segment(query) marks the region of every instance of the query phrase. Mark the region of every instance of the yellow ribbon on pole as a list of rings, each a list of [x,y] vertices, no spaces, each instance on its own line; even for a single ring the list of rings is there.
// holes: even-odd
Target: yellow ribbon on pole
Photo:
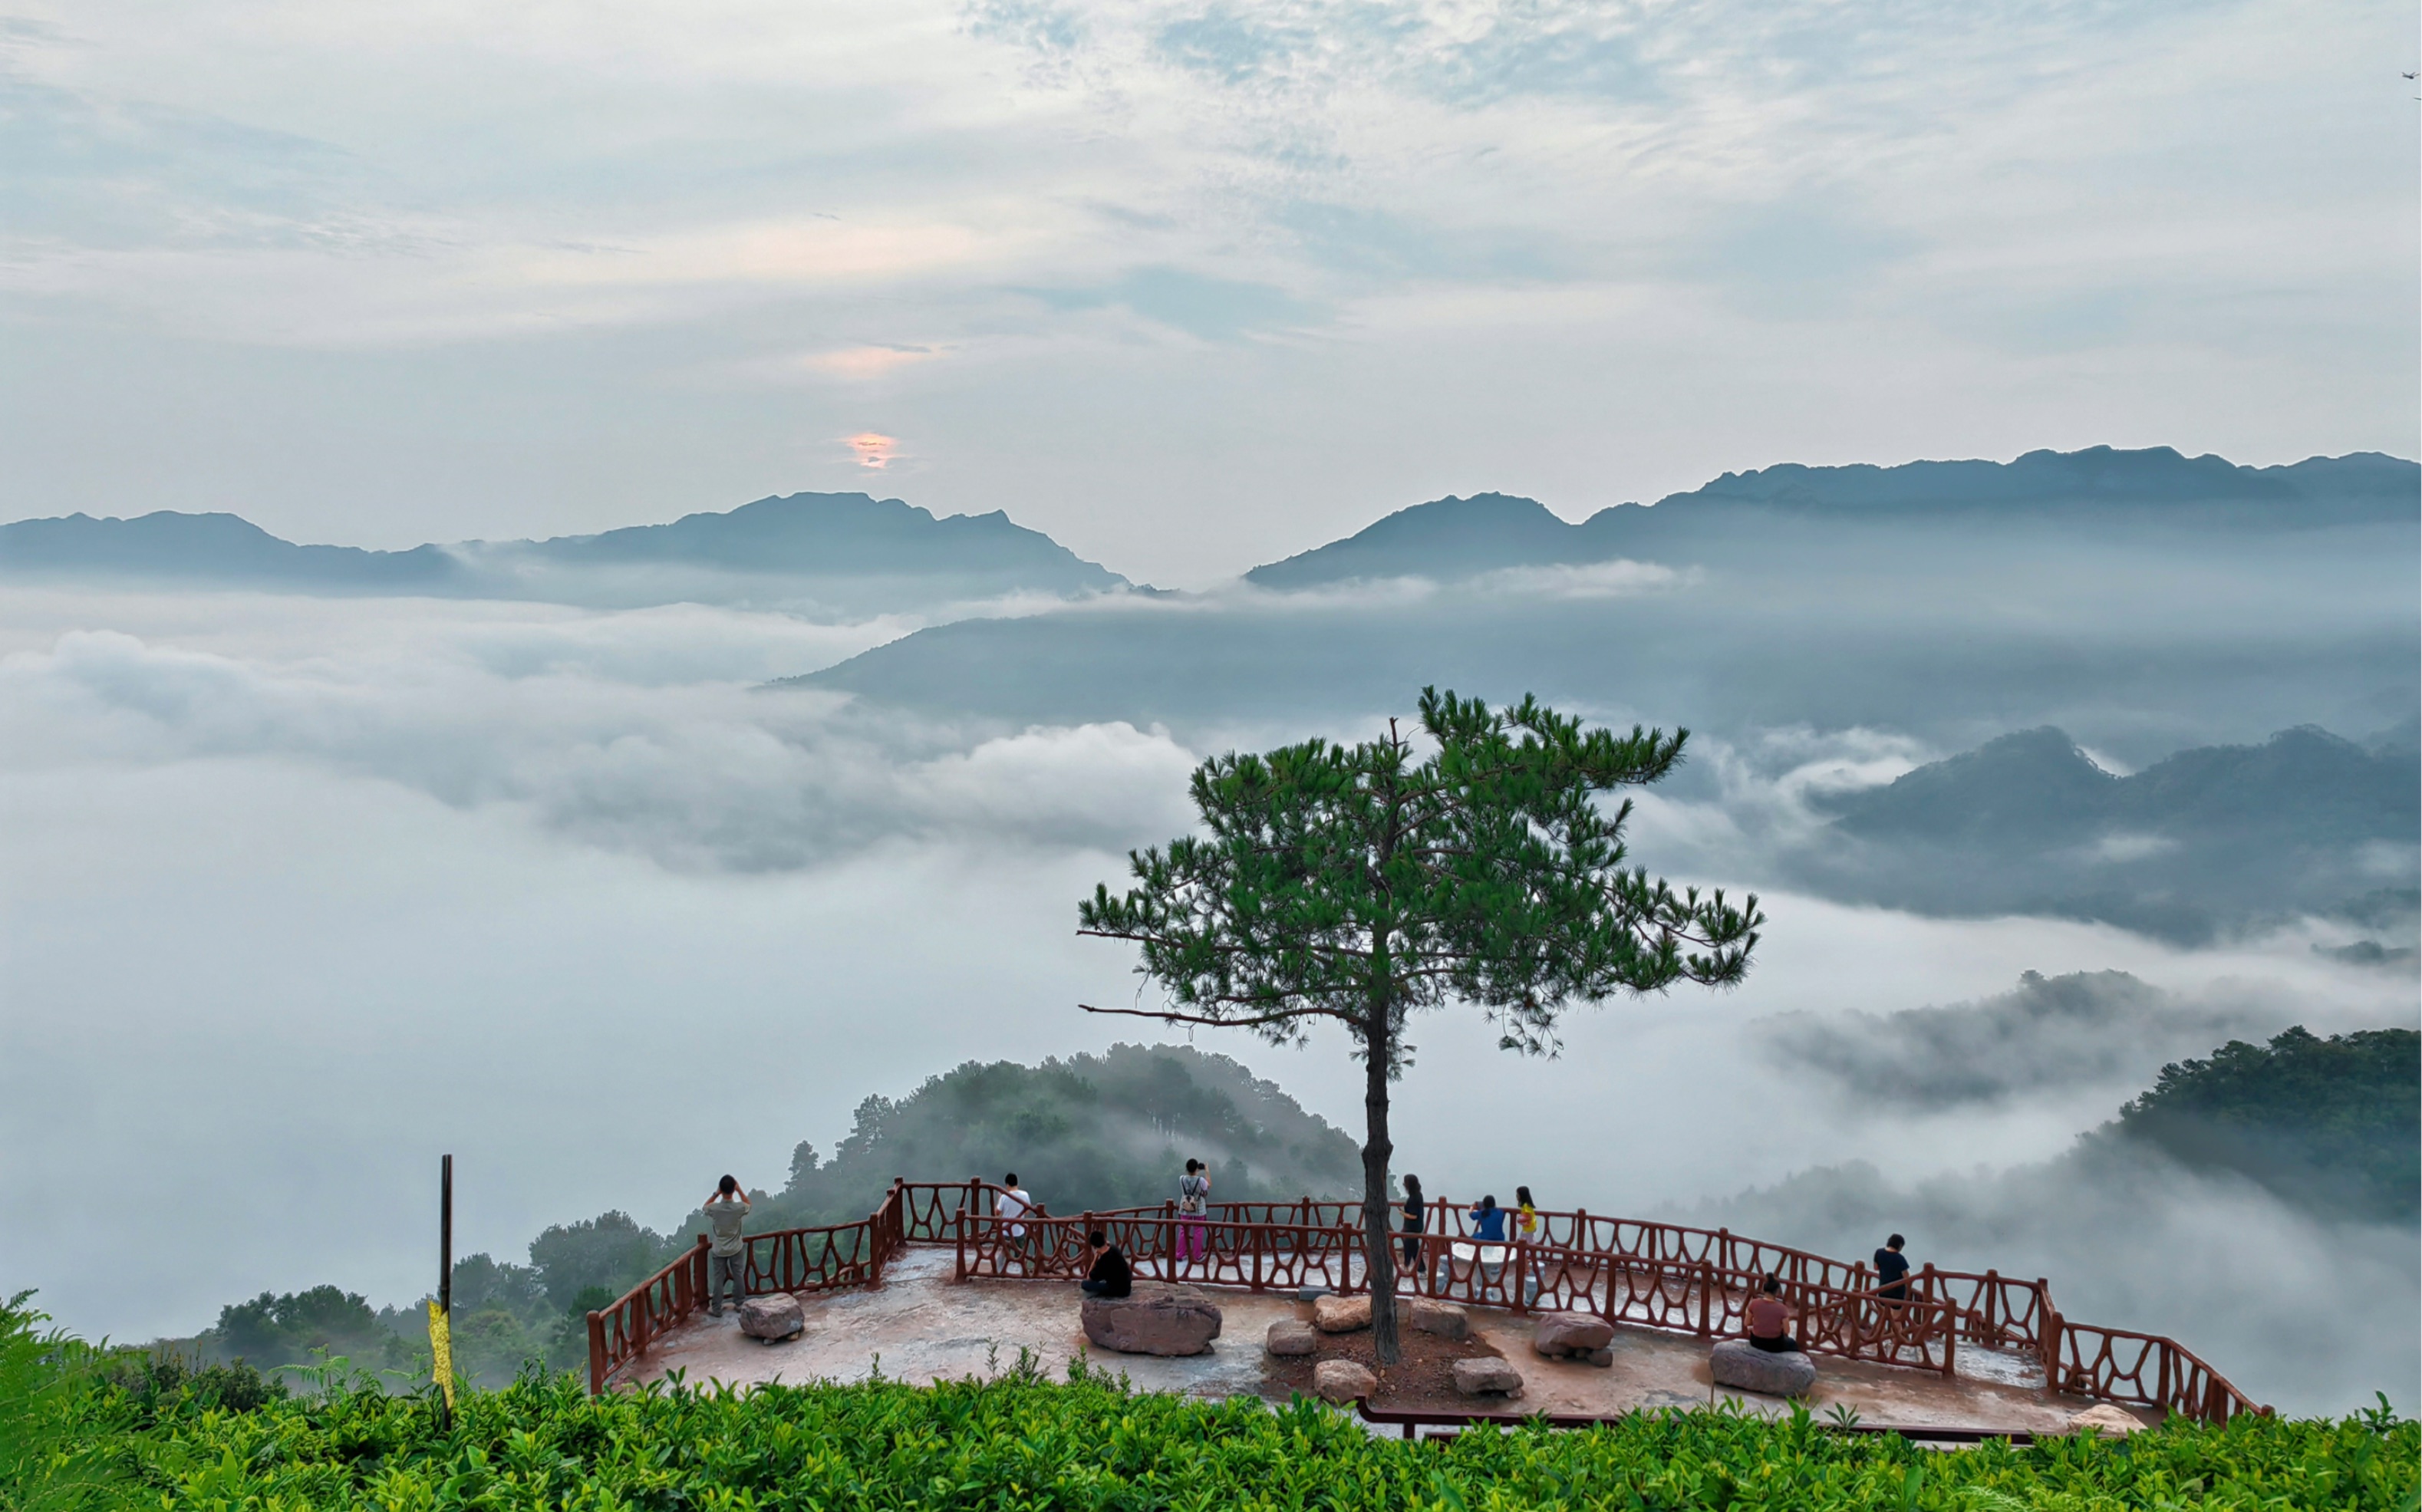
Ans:
[[[454,1378],[450,1350],[450,1331],[448,1315],[433,1298],[427,1304],[430,1321],[430,1335],[432,1347],[432,1372],[434,1383],[441,1389],[448,1410],[450,1414],[454,1405]]]

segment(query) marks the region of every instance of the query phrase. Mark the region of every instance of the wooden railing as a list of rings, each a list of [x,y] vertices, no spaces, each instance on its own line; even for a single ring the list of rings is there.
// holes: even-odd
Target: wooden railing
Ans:
[[[852,1224],[771,1231],[744,1236],[743,1295],[753,1296],[782,1292],[810,1294],[855,1286],[880,1284],[884,1268],[909,1241],[909,1213],[920,1200],[930,1219],[932,1185],[913,1189],[897,1179],[875,1213]],[[701,1234],[691,1249],[606,1308],[588,1314],[590,1391],[602,1392],[619,1370],[644,1354],[650,1344],[706,1308],[709,1284],[709,1238]],[[966,1186],[938,1188],[942,1193],[965,1194]],[[942,1236],[928,1221],[926,1238]]]
[[[1712,1229],[1542,1209],[1535,1237],[1484,1243],[1473,1238],[1469,1207],[1441,1199],[1428,1205],[1421,1235],[1398,1233],[1398,1292],[1524,1313],[1576,1310],[1622,1323],[1724,1338],[1746,1332],[1741,1310],[1769,1275],[1795,1312],[1794,1334],[1803,1350],[1954,1374],[1959,1344],[2030,1353],[2051,1389],[2217,1422],[2261,1409],[2173,1339],[2068,1323],[2052,1304],[2046,1281],[1921,1268],[1888,1297],[1873,1268]],[[1173,1204],[1053,1217],[1042,1204],[1013,1217],[1000,1213],[1003,1188],[976,1178],[945,1184],[895,1181],[874,1214],[856,1223],[747,1236],[744,1288],[748,1295],[880,1284],[885,1268],[907,1244],[952,1244],[954,1278],[1077,1279],[1088,1234],[1099,1229],[1124,1252],[1138,1279],[1270,1291],[1318,1288],[1347,1295],[1368,1290],[1360,1203],[1323,1200],[1213,1204],[1200,1219],[1180,1219]],[[607,1308],[589,1315],[592,1391],[706,1304],[706,1238]]]

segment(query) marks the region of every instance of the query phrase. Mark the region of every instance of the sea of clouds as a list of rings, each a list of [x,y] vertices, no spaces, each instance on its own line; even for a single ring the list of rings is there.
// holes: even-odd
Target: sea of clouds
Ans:
[[[1124,874],[1124,852],[1187,828],[1185,775],[1212,749],[1360,727],[1189,732],[1114,721],[1041,727],[900,714],[836,695],[762,686],[903,634],[903,621],[818,624],[782,614],[687,606],[611,612],[518,604],[0,591],[0,1276],[83,1331],[134,1338],[203,1327],[225,1300],[329,1281],[394,1302],[431,1284],[436,1155],[459,1157],[460,1249],[514,1254],[542,1225],[620,1206],[662,1225],[721,1171],[778,1186],[797,1140],[830,1147],[867,1092],[899,1093],[965,1059],[1037,1060],[1149,1032],[1076,1005],[1151,1004],[1121,947],[1074,937],[1076,901]],[[2102,926],[2037,919],[1928,920],[1763,888],[1771,922],[1749,985],[1577,1011],[1556,1061],[1517,1060],[1469,1013],[1425,1018],[1397,1103],[1398,1167],[1457,1197],[1531,1184],[1548,1206],[1722,1211],[1769,1238],[1862,1253],[1890,1225],[1944,1264],[2046,1267],[2072,1316],[2175,1330],[2263,1396],[2312,1409],[2415,1394],[2414,1244],[2316,1228],[2258,1193],[2155,1176],[2117,1188],[2062,1175],[2071,1144],[2174,1059],[2302,1021],[2319,1032],[2415,1020],[2414,978],[2317,956],[2322,924],[2189,952]],[[1693,782],[1641,805],[1637,859],[1678,881],[1750,886],[1814,825],[1808,793],[1882,780],[1942,752],[1892,730],[1789,728],[1705,746]],[[1330,1036],[1291,1050],[1201,1031],[1196,1042],[1233,1054],[1359,1135],[1360,1077]],[[2361,1305],[2398,1325],[2335,1340],[2336,1366],[2313,1365],[2305,1317]],[[2021,973],[2112,972],[2047,1003]],[[2115,1234],[2107,1265],[2073,1236]]]

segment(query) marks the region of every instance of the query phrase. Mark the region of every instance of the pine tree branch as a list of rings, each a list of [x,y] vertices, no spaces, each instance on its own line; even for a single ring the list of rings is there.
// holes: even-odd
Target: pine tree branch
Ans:
[[[1265,1015],[1250,1018],[1236,1018],[1180,1014],[1175,1012],[1131,1009],[1100,1008],[1079,1003],[1079,1009],[1090,1014],[1144,1017],[1171,1023],[1182,1023],[1219,1027],[1250,1027],[1310,1016],[1347,1018],[1351,1016],[1327,1009],[1298,1009]]]

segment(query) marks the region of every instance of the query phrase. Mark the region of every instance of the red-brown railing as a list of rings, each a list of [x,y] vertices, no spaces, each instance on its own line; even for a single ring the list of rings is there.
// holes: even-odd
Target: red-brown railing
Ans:
[[[909,1242],[909,1214],[913,1208],[930,1216],[932,1191],[964,1195],[966,1186],[912,1188],[898,1179],[871,1217],[851,1224],[771,1231],[744,1236],[743,1296],[822,1292],[851,1286],[879,1284],[885,1266]],[[708,1236],[700,1235],[691,1249],[607,1307],[588,1314],[590,1391],[602,1392],[616,1373],[644,1353],[652,1342],[685,1323],[708,1304]],[[938,1239],[939,1232],[920,1236]]]
[[[2053,1313],[2049,1346],[2044,1351],[2047,1387],[2112,1402],[2159,1408],[2208,1422],[2222,1423],[2242,1413],[2270,1411],[2254,1404],[2208,1363],[2171,1338],[2068,1322]]]
[[[2047,1388],[2218,1422],[2260,1409],[2198,1357],[2168,1338],[2068,1323],[2052,1305],[2046,1282],[1921,1268],[1889,1298],[1873,1268],[1712,1229],[1542,1209],[1534,1237],[1475,1241],[1467,1207],[1442,1199],[1428,1205],[1423,1233],[1391,1236],[1417,1252],[1398,1267],[1399,1292],[1514,1311],[1577,1310],[1623,1323],[1725,1338],[1746,1332],[1741,1311],[1768,1275],[1795,1313],[1794,1334],[1805,1350],[1954,1374],[1959,1343],[2025,1351],[2041,1366]],[[1138,1278],[1266,1291],[1320,1288],[1347,1295],[1367,1290],[1360,1203],[1327,1200],[1213,1204],[1201,1219],[1180,1219],[1173,1203],[1055,1218],[1041,1205],[1010,1218],[999,1212],[1004,1188],[976,1178],[950,1184],[895,1182],[873,1215],[856,1223],[748,1236],[745,1292],[816,1292],[881,1283],[884,1268],[909,1243],[953,1245],[955,1278],[1077,1278],[1088,1233],[1100,1229],[1124,1250]],[[606,1309],[589,1315],[592,1391],[705,1305],[706,1239]]]

